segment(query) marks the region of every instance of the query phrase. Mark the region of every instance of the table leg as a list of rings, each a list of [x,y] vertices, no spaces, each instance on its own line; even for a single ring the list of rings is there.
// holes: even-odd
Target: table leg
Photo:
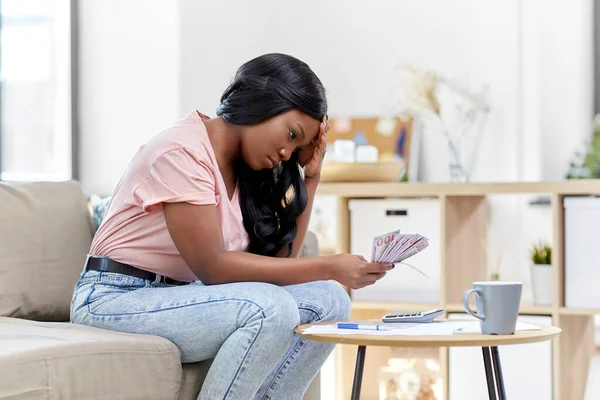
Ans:
[[[499,355],[498,348],[494,345],[491,349],[492,361],[495,373],[496,378],[496,382],[498,394],[498,400],[506,400],[506,397],[502,372]]]
[[[498,350],[496,346],[491,347],[482,347],[482,351],[483,355],[489,399],[492,400],[506,400],[504,385],[500,362]]]
[[[491,356],[490,347],[482,347],[482,350],[487,383],[488,393],[490,400],[496,400],[496,395],[494,377],[493,369],[491,360]]]
[[[353,385],[351,397],[351,400],[359,400],[360,398],[361,387],[366,353],[366,346],[359,346],[358,349],[355,369]]]

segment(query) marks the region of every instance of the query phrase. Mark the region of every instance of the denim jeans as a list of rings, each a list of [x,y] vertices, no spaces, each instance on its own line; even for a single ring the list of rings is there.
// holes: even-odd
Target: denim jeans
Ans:
[[[182,364],[214,359],[200,393],[199,399],[300,399],[333,349],[334,344],[306,341],[292,331],[298,324],[349,319],[350,301],[345,291],[336,282],[320,281],[282,287],[265,283],[251,282],[211,285],[194,282],[184,286],[168,286],[161,282],[146,280],[110,272],[86,271],[80,278],[74,291],[71,306],[71,322],[116,331],[162,336],[178,346],[182,354]]]

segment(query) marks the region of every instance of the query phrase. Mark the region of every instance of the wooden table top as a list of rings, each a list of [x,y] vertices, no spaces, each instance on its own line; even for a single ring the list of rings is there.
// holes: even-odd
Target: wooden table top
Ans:
[[[539,325],[540,330],[518,331],[511,335],[486,335],[479,333],[455,333],[451,335],[426,335],[420,336],[398,335],[389,335],[383,336],[350,334],[352,335],[336,334],[302,334],[303,330],[314,325],[325,324],[332,324],[336,322],[320,322],[322,323],[301,325],[294,330],[302,337],[313,341],[370,346],[409,347],[453,347],[476,346],[483,347],[522,344],[540,342],[550,340],[560,334],[561,329],[555,326]],[[354,320],[351,322],[370,323],[382,323],[376,320],[360,321]],[[458,320],[449,320],[453,323]]]

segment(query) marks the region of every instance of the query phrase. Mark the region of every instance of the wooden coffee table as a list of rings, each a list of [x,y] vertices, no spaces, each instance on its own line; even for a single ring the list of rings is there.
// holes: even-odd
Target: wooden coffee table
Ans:
[[[303,334],[303,330],[315,324],[299,325],[294,331],[307,340],[344,344],[359,345],[358,350],[355,369],[351,400],[358,400],[360,395],[366,350],[366,346],[411,347],[455,347],[478,346],[482,348],[488,391],[490,400],[505,400],[506,398],[500,361],[497,346],[533,343],[550,340],[557,336],[561,331],[559,327],[539,325],[540,330],[518,331],[511,335],[486,335],[479,333],[456,333],[452,335],[439,335],[417,336],[401,335],[385,336],[369,335],[317,334]],[[353,320],[352,322],[369,324],[382,322],[370,320],[360,321]],[[337,322],[325,322],[320,324],[329,325]]]

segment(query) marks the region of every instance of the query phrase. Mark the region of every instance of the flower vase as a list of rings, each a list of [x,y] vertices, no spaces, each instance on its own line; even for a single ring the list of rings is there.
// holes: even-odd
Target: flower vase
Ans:
[[[553,290],[552,289],[552,269],[551,265],[545,264],[531,264],[531,273],[533,294],[534,304],[540,306],[550,306],[552,303]]]
[[[468,175],[461,156],[462,152],[460,139],[457,137],[448,136],[449,167],[450,182],[455,183],[463,183],[468,181]]]

